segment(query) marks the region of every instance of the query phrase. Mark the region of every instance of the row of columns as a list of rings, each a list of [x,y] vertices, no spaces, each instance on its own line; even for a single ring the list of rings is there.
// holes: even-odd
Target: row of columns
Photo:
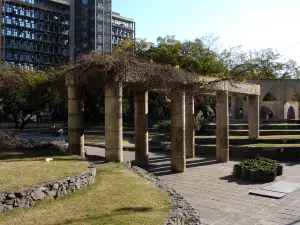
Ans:
[[[171,149],[172,153],[171,160],[171,169],[175,172],[184,172],[186,165],[186,158],[191,158],[195,157],[195,151],[194,130],[195,126],[194,117],[194,96],[191,94],[186,94],[182,91],[172,93],[171,139]],[[122,83],[108,81],[105,86],[105,157],[108,162],[123,162],[123,142],[122,119]],[[84,156],[84,121],[83,117],[84,111],[82,85],[68,84],[68,117],[69,147],[74,154]],[[135,113],[135,164],[142,166],[147,166],[148,162],[149,149],[148,138],[148,91],[136,91],[134,97]],[[218,162],[225,162],[229,160],[229,125],[228,92],[218,91],[216,95],[217,106],[216,107],[216,157]],[[259,137],[259,96],[249,96],[249,138],[256,139]]]

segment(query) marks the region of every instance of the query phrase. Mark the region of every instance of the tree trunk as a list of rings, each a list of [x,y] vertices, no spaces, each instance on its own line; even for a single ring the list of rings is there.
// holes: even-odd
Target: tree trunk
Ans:
[[[22,122],[20,128],[21,132],[22,130],[23,132],[24,126],[27,124]]]
[[[14,115],[13,114],[15,126],[15,129],[19,128],[19,125],[18,116]]]

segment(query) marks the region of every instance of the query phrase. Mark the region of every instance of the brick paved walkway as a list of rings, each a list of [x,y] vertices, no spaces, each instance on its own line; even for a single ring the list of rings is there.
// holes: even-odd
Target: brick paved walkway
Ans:
[[[168,155],[156,153],[150,153],[150,166],[147,170],[158,176],[176,190],[191,203],[198,213],[203,224],[224,225],[283,225],[293,225],[300,224],[300,190],[294,192],[279,200],[249,195],[248,191],[264,186],[263,184],[255,184],[244,181],[238,180],[231,176],[233,165],[237,162],[230,162],[222,164],[218,164],[213,158],[198,158],[187,160],[187,169],[185,173],[177,174],[170,173],[170,159]],[[284,175],[277,179],[300,183],[300,163],[284,163]],[[88,154],[104,156],[104,150],[99,148],[91,147],[86,147]],[[124,151],[124,160],[134,160],[134,152],[130,151]]]

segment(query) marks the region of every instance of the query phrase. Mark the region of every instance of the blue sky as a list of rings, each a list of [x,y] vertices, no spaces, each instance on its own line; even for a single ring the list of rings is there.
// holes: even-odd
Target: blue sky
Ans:
[[[212,34],[220,38],[220,43],[225,47],[238,45],[242,45],[244,50],[267,48],[272,48],[279,52],[287,59],[291,58],[295,60],[300,64],[300,0],[113,0],[113,11],[117,11],[123,16],[135,19],[137,30],[137,38],[146,38],[148,41],[155,42],[158,36],[175,35],[178,40],[192,40],[196,38]]]

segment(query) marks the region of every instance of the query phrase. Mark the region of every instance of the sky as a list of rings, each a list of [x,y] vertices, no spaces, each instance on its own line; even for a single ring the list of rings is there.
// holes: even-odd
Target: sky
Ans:
[[[220,42],[224,48],[231,46],[241,45],[244,50],[258,50],[264,48],[271,48],[283,55],[284,59],[294,59],[300,65],[300,0],[112,0],[113,7],[113,11],[119,12],[123,16],[133,18],[136,22],[136,37],[145,39],[155,43],[158,36],[174,35],[179,40],[191,40],[212,34],[219,38]]]

